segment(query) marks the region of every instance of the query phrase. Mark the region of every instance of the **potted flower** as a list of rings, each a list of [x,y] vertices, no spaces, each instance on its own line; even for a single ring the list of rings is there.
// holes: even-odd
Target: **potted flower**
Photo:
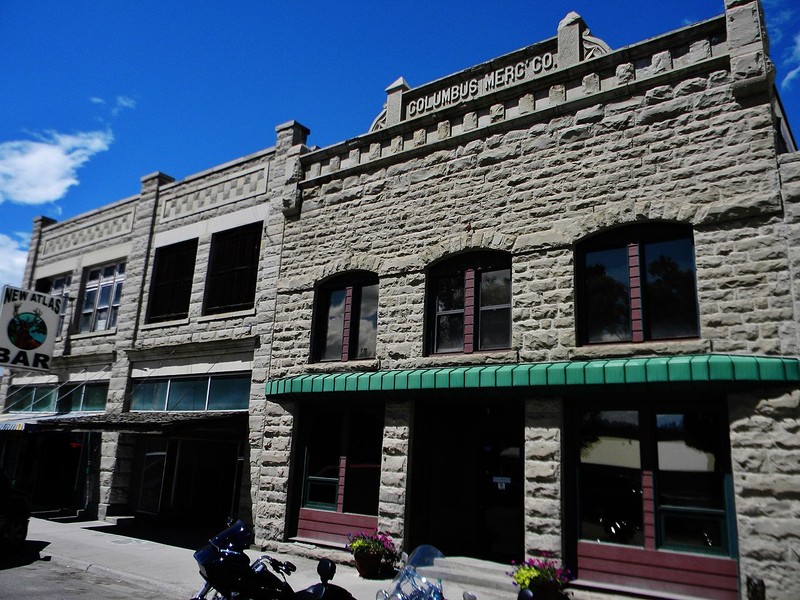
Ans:
[[[392,538],[387,534],[376,531],[372,533],[363,532],[355,534],[348,534],[348,549],[353,554],[358,572],[361,577],[369,579],[376,578],[391,573],[397,560],[398,554]]]
[[[570,571],[554,558],[554,554],[549,552],[543,552],[541,557],[530,558],[520,564],[512,563],[513,571],[508,574],[512,577],[514,584],[522,589],[531,589],[534,600],[555,600],[567,597],[563,590],[572,577]]]

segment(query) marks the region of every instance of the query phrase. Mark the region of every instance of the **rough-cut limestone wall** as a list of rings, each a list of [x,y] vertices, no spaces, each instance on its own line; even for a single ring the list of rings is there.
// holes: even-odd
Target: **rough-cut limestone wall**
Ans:
[[[538,398],[526,401],[525,418],[525,446],[524,450],[525,466],[525,547],[527,555],[541,555],[542,551],[552,552],[560,556],[562,552],[562,442],[563,411],[561,399]]]
[[[415,155],[404,162],[304,185],[301,217],[287,219],[278,297],[271,377],[281,377],[307,371],[314,283],[349,269],[373,269],[381,279],[376,367],[391,369],[441,364],[441,359],[423,356],[425,268],[438,259],[463,250],[481,248],[504,250],[513,254],[513,352],[476,354],[464,361],[536,361],[609,354],[727,351],[775,353],[787,350],[773,334],[792,324],[786,245],[780,226],[781,199],[769,102],[740,104],[734,97],[728,72],[716,71],[531,125],[441,149]],[[685,343],[612,346],[600,349],[575,346],[573,246],[582,238],[612,226],[647,220],[669,220],[691,224],[695,229],[702,331],[700,340]]]
[[[386,402],[385,411],[385,423],[383,437],[383,453],[381,472],[379,510],[379,530],[390,534],[399,548],[404,547],[405,533],[405,511],[408,476],[409,447],[411,431],[412,401]]]
[[[731,457],[736,500],[736,510],[739,541],[740,572],[742,589],[746,591],[746,577],[762,579],[766,587],[766,597],[772,600],[794,600],[800,597],[800,392],[796,390],[791,392],[757,393],[745,393],[729,396]]]

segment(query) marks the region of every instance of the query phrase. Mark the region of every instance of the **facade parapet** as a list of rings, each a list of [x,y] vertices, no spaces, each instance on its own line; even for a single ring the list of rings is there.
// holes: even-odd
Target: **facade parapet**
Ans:
[[[303,173],[302,189],[406,161],[412,157],[497,132],[591,107],[692,73],[705,74],[730,69],[724,17],[717,17],[698,25],[673,32],[636,45],[609,52],[601,41],[586,36],[578,36],[584,43],[581,54],[585,60],[563,67],[558,58],[567,54],[563,37],[547,40],[442,79],[411,89],[401,79],[388,88],[387,109],[376,121],[371,132],[329,147],[310,152],[301,158]],[[587,37],[594,41],[591,52],[584,46]],[[392,124],[399,113],[400,121]],[[592,120],[588,112],[583,118]]]

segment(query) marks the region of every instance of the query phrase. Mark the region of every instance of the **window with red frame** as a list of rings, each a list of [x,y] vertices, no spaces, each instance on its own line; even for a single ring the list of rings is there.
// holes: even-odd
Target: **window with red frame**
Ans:
[[[691,227],[663,222],[621,227],[593,237],[579,245],[576,259],[577,273],[579,337],[582,343],[589,344],[690,338],[699,336],[698,307],[695,277],[694,248]]]
[[[656,581],[675,592],[704,597],[710,586],[718,589],[712,597],[727,597],[737,589],[736,542],[727,413],[724,401],[718,398],[694,398],[691,402],[652,398],[644,405],[632,399],[617,398],[607,401],[580,402],[568,420],[574,429],[570,451],[576,466],[575,497],[578,578],[639,587],[650,587]],[[675,568],[682,572],[681,581],[672,581]]]
[[[429,354],[468,352],[511,348],[511,260],[509,254],[502,252],[475,252],[449,259],[431,268],[428,275],[428,335],[427,348]]]
[[[363,360],[375,357],[377,330],[378,286],[378,276],[372,273],[360,272],[341,275],[319,286],[315,294],[315,309],[312,344],[312,362]]]

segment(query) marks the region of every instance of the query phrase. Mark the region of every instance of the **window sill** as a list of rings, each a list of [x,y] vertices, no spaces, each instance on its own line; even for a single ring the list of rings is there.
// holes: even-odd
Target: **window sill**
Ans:
[[[77,333],[73,334],[69,337],[71,341],[77,341],[85,339],[90,339],[100,337],[106,337],[115,335],[117,330],[114,328],[106,330],[93,332]]]
[[[704,354],[711,352],[711,345],[710,340],[700,339],[685,339],[670,341],[656,341],[636,343],[604,344],[576,347],[570,353],[570,359],[587,359],[644,356]]]
[[[519,361],[519,355],[517,350],[511,349],[504,350],[478,351],[471,353],[456,352],[431,355],[418,359],[415,363],[415,368],[424,367],[461,366],[468,365],[515,363]]]
[[[353,372],[363,372],[378,371],[380,368],[380,359],[361,359],[342,362],[343,361],[331,361],[312,363],[308,364],[307,371],[310,373],[330,373]]]
[[[197,321],[201,323],[206,322],[244,317],[250,316],[254,316],[256,312],[255,308],[251,308],[245,310],[228,312],[209,315],[204,315],[197,318]]]
[[[179,319],[168,321],[161,321],[153,323],[148,323],[144,324],[141,328],[142,331],[157,329],[167,327],[171,327],[189,324],[190,321],[188,317],[187,318]]]

